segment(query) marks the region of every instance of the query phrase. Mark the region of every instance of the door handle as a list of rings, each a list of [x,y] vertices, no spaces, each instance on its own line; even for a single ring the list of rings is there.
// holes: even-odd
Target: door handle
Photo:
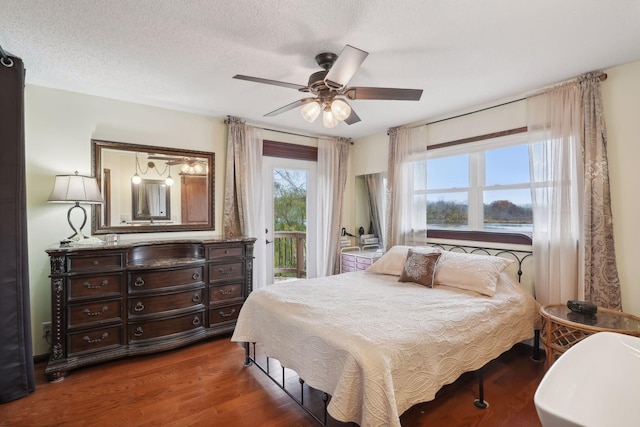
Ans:
[[[267,238],[266,240],[266,244],[271,244],[272,242],[273,241],[269,241]]]

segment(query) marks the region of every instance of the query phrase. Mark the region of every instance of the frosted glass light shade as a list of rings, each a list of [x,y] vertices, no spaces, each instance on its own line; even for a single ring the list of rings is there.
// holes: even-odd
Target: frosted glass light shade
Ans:
[[[138,174],[137,171],[132,178],[132,183],[135,184],[140,184],[141,182],[141,178]]]
[[[349,105],[345,102],[339,99],[334,99],[331,104],[331,111],[337,120],[342,121],[348,118],[351,113],[351,109]]]
[[[173,179],[170,175],[166,178],[165,183],[167,186],[171,186],[174,184],[174,180]]]
[[[333,128],[337,126],[339,122],[335,117],[332,112],[328,107],[324,112],[323,115],[323,123],[324,127],[329,128]]]
[[[317,101],[307,103],[301,110],[301,113],[304,119],[310,123],[314,121],[319,115],[321,111],[321,106]]]

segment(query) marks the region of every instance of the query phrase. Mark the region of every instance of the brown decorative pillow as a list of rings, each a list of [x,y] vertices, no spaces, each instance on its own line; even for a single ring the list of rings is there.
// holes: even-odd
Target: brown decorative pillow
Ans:
[[[426,253],[416,252],[409,248],[404,268],[400,276],[399,282],[414,282],[429,287],[433,287],[436,265],[441,255],[439,252],[431,253]]]

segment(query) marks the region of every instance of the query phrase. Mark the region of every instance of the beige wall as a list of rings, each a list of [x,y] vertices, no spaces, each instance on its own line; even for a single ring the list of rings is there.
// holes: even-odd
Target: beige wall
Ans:
[[[605,70],[609,77],[602,85],[603,106],[608,138],[608,154],[614,228],[614,235],[618,270],[621,283],[623,310],[640,317],[640,263],[636,257],[638,249],[636,247],[640,239],[640,226],[639,222],[640,200],[637,194],[640,177],[640,61]]]
[[[635,245],[640,238],[640,227],[637,214],[640,210],[640,198],[636,197],[636,187],[640,179],[640,167],[638,163],[640,156],[640,61],[605,70],[609,77],[602,85],[602,93],[609,140],[608,150],[614,223],[614,234],[618,269],[621,281],[623,310],[640,317],[640,263],[635,260]],[[518,101],[500,107],[464,116],[467,112],[482,109],[490,105],[479,106],[473,109],[451,113],[447,117],[463,116],[428,126],[427,133],[429,145],[519,127],[526,125],[526,102]],[[387,171],[388,149],[388,137],[384,132],[356,140],[352,152],[352,174],[347,182],[354,189],[357,175]],[[363,210],[355,208],[349,212],[346,222],[355,226],[358,219],[356,212]],[[493,105],[511,101],[507,99],[495,101]],[[428,122],[439,120],[435,118]]]
[[[92,175],[91,164],[91,139],[96,139],[215,152],[215,232],[170,233],[171,237],[216,237],[221,235],[221,227],[224,173],[226,153],[226,128],[223,119],[185,113],[34,86],[27,86],[25,92],[25,124],[28,222],[31,313],[34,347],[34,355],[48,353],[48,344],[41,337],[41,322],[50,321],[51,313],[50,305],[49,262],[45,250],[71,234],[66,215],[69,205],[61,204],[47,204],[47,200],[56,174],[69,174],[77,170],[80,174]],[[158,237],[156,233],[121,236],[123,240],[139,238]],[[90,232],[90,226],[86,225],[85,231]]]

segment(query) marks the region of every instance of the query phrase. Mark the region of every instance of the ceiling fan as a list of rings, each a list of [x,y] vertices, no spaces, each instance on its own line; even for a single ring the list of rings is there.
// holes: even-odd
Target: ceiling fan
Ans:
[[[338,125],[339,121],[343,121],[349,125],[356,123],[361,120],[346,100],[399,100],[420,101],[423,89],[412,89],[369,87],[346,87],[348,83],[369,53],[347,44],[340,55],[327,52],[318,54],[315,59],[319,66],[323,69],[312,74],[309,78],[307,86],[243,75],[236,75],[232,78],[243,80],[286,87],[309,93],[315,96],[301,99],[268,113],[264,117],[271,117],[302,106],[301,113],[305,120],[312,123],[323,111],[323,126],[332,128]]]

